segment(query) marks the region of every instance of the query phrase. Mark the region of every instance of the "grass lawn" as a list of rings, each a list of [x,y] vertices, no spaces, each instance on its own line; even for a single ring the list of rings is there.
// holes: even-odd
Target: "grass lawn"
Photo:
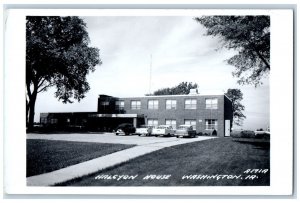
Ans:
[[[27,177],[53,171],[72,165],[86,161],[112,153],[118,151],[129,148],[135,145],[109,144],[82,142],[60,141],[50,140],[28,139],[26,144],[27,144],[27,165],[26,175]]]
[[[105,170],[59,184],[62,186],[266,186],[270,185],[270,170],[266,173],[243,173],[248,169],[270,169],[270,146],[269,142],[257,142],[228,138],[219,138],[217,139],[208,140],[170,147],[139,157],[128,162]],[[184,176],[195,177],[202,177],[199,175],[235,175],[236,179],[228,179],[226,178],[217,180],[213,178],[193,179],[183,179]],[[165,179],[143,179],[148,175],[172,175]],[[121,178],[122,175],[127,175],[135,178]],[[248,175],[252,175],[250,180]],[[97,176],[102,178],[96,179]],[[115,179],[111,178],[115,175]],[[228,178],[234,176],[227,176]]]

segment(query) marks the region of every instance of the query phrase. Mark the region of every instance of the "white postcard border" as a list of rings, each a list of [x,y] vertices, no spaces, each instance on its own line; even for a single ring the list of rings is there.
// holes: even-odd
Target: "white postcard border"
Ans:
[[[5,63],[4,77],[5,81],[4,104],[4,133],[4,188],[6,193],[11,194],[125,194],[139,195],[137,194],[150,195],[292,195],[293,171],[293,11],[288,9],[284,10],[243,10],[239,9],[221,10],[182,9],[178,10],[172,9],[164,9],[112,10],[108,9],[102,10],[80,10],[76,9],[72,10],[57,9],[49,10],[12,9],[6,11],[5,20],[5,51],[4,55]],[[216,14],[225,15],[256,15],[263,14],[271,16],[271,63],[272,68],[270,77],[271,141],[271,186],[263,187],[248,186],[230,187],[139,187],[26,187],[26,144],[25,121],[25,102],[23,102],[25,97],[25,15],[53,15],[104,16],[159,16],[176,16],[180,15],[193,16],[199,16],[199,12],[203,15],[212,15]]]

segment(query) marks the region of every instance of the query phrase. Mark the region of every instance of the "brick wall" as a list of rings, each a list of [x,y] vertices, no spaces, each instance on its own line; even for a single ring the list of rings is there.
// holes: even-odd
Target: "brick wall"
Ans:
[[[140,97],[124,98],[120,98],[120,100],[124,100],[125,104],[124,108],[126,113],[133,114],[143,114],[146,120],[149,119],[158,119],[158,124],[160,125],[165,124],[166,119],[175,119],[177,126],[184,124],[184,119],[191,119],[196,120],[196,128],[197,132],[210,133],[213,131],[211,130],[205,130],[205,119],[217,119],[218,123],[217,132],[219,136],[224,136],[225,118],[224,111],[225,104],[224,101],[224,95],[208,95],[210,96],[200,95],[196,96],[192,95],[181,95],[179,96],[154,96]],[[206,109],[205,99],[216,98],[218,99],[218,109]],[[185,109],[185,99],[197,99],[197,104],[196,109]],[[166,99],[171,99],[177,101],[176,109],[166,109]],[[131,100],[141,100],[141,109],[137,110],[131,109]],[[158,100],[159,102],[158,109],[148,109],[148,100]]]

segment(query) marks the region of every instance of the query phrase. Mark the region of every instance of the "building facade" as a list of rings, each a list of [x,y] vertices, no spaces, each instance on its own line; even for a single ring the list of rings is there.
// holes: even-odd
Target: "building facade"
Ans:
[[[113,131],[120,123],[131,123],[136,127],[145,124],[156,126],[163,125],[170,125],[176,128],[180,125],[185,124],[190,124],[198,133],[207,134],[211,134],[214,130],[218,136],[230,136],[230,131],[232,123],[232,102],[224,95],[208,95],[191,94],[187,95],[176,95],[154,96],[119,98],[106,95],[99,95],[97,112],[67,113],[41,113],[41,123],[45,125],[51,123],[60,126],[72,125],[79,126],[89,129],[104,131]]]

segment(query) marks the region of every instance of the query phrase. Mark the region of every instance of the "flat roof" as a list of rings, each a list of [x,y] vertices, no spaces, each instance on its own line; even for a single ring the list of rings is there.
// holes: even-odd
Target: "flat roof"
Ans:
[[[231,99],[224,93],[217,93],[215,94],[195,94],[179,95],[150,95],[140,96],[124,97],[114,97],[120,99],[125,99],[142,98],[150,98],[157,97],[155,98],[170,97],[194,97],[209,96],[211,97],[216,96],[224,96],[231,101]],[[102,94],[99,94],[99,98],[100,96]],[[106,96],[108,96],[107,94]]]
[[[226,94],[213,94],[209,95],[207,94],[203,95],[199,94],[189,94],[187,95],[153,95],[141,96],[125,97],[119,97],[122,98],[126,99],[129,98],[142,98],[146,97],[144,98],[151,97],[194,97],[209,96],[223,96]]]
[[[225,93],[222,93],[218,94],[195,94],[179,95],[154,95],[140,96],[124,97],[119,97],[119,99],[124,99],[141,98],[148,98],[155,97],[159,98],[166,97],[193,97],[210,96],[210,97],[217,96],[224,96],[231,101],[231,100]]]

